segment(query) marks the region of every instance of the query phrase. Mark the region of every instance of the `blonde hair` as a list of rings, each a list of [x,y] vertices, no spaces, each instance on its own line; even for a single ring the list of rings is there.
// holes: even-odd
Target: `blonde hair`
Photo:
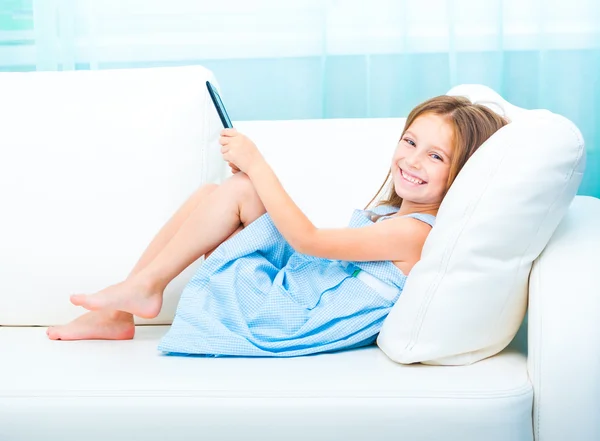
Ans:
[[[508,121],[484,105],[471,103],[466,97],[442,95],[430,99],[420,104],[413,109],[408,116],[402,132],[401,139],[406,131],[417,118],[425,114],[434,114],[445,118],[451,124],[453,136],[451,141],[452,151],[449,176],[446,187],[446,193],[462,168],[474,152],[497,130],[506,125]],[[376,206],[384,205],[401,206],[402,200],[395,190],[393,180],[388,185],[387,196],[378,202]],[[367,209],[380,194],[390,178],[391,168],[383,183],[375,195],[364,209]]]

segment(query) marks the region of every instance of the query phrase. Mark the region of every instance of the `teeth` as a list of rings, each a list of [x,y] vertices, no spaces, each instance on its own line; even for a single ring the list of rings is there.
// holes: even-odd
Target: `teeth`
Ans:
[[[404,173],[404,171],[401,171],[402,176],[407,180],[410,182],[417,184],[421,184],[424,182],[417,179],[411,177]]]

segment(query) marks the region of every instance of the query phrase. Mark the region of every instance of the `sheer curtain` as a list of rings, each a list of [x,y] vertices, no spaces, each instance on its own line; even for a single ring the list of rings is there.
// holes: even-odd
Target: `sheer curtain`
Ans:
[[[593,0],[326,0],[1,0],[0,5],[0,70],[11,71],[129,68],[201,63],[214,71],[222,87],[223,96],[233,119],[278,119],[405,116],[414,105],[434,95],[442,94],[456,84],[477,82],[490,86],[516,105],[529,108],[547,108],[571,118],[583,131],[588,151],[588,166],[580,194],[600,195],[600,2]]]

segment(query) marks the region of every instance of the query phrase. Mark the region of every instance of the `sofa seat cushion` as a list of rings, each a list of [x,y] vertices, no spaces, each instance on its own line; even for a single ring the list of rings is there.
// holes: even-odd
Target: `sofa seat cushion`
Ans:
[[[3,441],[32,439],[44,433],[44,439],[79,440],[133,439],[158,440],[176,440],[192,433],[205,435],[201,439],[342,439],[415,440],[438,439],[485,440],[531,439],[532,388],[527,374],[526,355],[510,346],[501,353],[474,365],[453,367],[396,364],[375,346],[341,352],[294,358],[183,357],[162,355],[156,348],[159,340],[168,330],[168,326],[137,326],[136,339],[127,341],[52,341],[47,338],[44,327],[0,327],[0,347],[4,348],[0,374],[0,437]]]

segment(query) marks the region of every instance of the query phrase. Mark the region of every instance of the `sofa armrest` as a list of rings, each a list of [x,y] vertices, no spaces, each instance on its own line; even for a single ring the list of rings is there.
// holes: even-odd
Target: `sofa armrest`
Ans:
[[[543,252],[533,264],[529,284],[528,369],[534,390],[534,410],[533,417],[535,440],[540,441],[560,441],[569,439],[581,441],[600,441],[600,334],[600,226],[600,199],[584,196],[577,196]]]

